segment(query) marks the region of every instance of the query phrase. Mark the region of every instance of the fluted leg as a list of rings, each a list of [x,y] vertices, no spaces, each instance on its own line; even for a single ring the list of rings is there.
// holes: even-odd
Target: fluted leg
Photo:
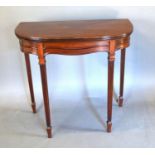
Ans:
[[[31,104],[33,113],[36,113],[36,106],[34,94],[33,84],[32,79],[31,66],[29,56],[29,54],[25,53],[25,57],[26,67],[28,80],[30,93],[31,97]]]
[[[112,110],[113,94],[113,84],[114,72],[114,68],[115,52],[115,41],[111,41],[110,44],[110,51],[108,53],[108,94],[107,99],[108,103],[107,108],[107,132],[111,132],[112,126]]]
[[[124,77],[125,63],[125,53],[126,53],[125,49],[122,49],[121,52],[121,56],[120,71],[120,88],[118,102],[118,104],[121,108],[123,105],[123,97],[124,83]]]

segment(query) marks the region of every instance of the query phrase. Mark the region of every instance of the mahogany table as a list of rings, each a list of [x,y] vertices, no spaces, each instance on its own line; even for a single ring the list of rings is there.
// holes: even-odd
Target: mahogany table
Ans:
[[[30,91],[32,104],[32,109],[35,114],[36,112],[36,106],[33,87],[29,54],[34,54],[38,56],[40,68],[42,84],[43,98],[44,100],[45,114],[47,126],[47,130],[48,138],[52,138],[52,128],[51,124],[49,100],[48,91],[48,87],[46,71],[46,63],[45,56],[49,54],[75,55],[89,54],[96,52],[107,52],[108,56],[108,84],[107,107],[107,132],[111,132],[112,124],[112,111],[113,89],[114,68],[115,54],[115,50],[121,50],[120,76],[120,90],[118,100],[118,105],[121,107],[123,104],[123,97],[124,77],[125,55],[125,49],[129,46],[130,36],[131,32],[132,34],[133,27],[131,23],[128,19],[111,19],[109,20],[90,20],[68,21],[42,22],[23,22],[19,24],[16,28],[15,33],[19,40],[20,44],[21,51],[25,54],[26,65],[27,69],[27,73]]]

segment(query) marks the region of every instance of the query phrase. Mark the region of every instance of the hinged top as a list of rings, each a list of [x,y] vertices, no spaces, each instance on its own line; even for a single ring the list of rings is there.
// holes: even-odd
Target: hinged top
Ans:
[[[115,39],[129,36],[132,32],[133,28],[131,22],[127,19],[113,19],[109,20],[89,20],[63,21],[43,22],[23,22],[18,25],[15,31],[15,35],[16,34],[18,38],[23,39],[34,41],[40,41],[38,42],[53,40],[51,41],[62,40],[76,40],[74,39],[82,40],[80,39],[86,40],[90,39],[107,40]]]

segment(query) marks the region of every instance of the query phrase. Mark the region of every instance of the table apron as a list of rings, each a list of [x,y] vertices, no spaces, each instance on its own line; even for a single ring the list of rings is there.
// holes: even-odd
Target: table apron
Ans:
[[[72,40],[70,41],[57,41],[43,42],[43,47],[44,53],[45,55],[49,54],[53,54],[70,55],[77,55],[88,54],[98,52],[105,52],[109,51],[110,43],[110,41],[108,40],[104,41],[102,40],[98,41],[94,40],[88,41],[76,41]],[[37,46],[38,42],[29,41],[29,40],[20,39],[20,47],[22,52],[27,53],[33,54],[37,54]],[[115,40],[116,44],[116,50],[122,49],[127,47],[129,46],[130,38],[131,37],[127,37],[118,39]]]

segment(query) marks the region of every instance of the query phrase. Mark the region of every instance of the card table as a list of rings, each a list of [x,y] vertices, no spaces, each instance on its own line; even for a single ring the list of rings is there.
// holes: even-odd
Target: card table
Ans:
[[[71,55],[80,55],[89,54],[97,52],[106,52],[108,55],[108,80],[107,103],[107,132],[111,132],[112,124],[112,111],[113,91],[114,69],[115,54],[118,49],[121,53],[120,70],[120,88],[118,100],[118,105],[121,107],[123,104],[123,95],[124,79],[125,61],[125,57],[126,49],[130,43],[130,36],[133,30],[132,23],[127,19],[107,19],[105,20],[82,20],[60,21],[52,21],[30,22],[23,22],[18,25],[15,30],[15,33],[19,40],[20,46],[21,51],[24,53],[25,57],[27,73],[30,92],[32,105],[32,111],[36,114],[36,104],[34,94],[33,84],[32,77],[30,60],[29,55],[32,54],[36,55],[38,58],[40,68],[41,76],[42,88],[44,103],[46,123],[47,125],[47,132],[48,138],[52,137],[51,115],[49,102],[48,87],[47,77],[46,70],[46,57],[48,54]]]

